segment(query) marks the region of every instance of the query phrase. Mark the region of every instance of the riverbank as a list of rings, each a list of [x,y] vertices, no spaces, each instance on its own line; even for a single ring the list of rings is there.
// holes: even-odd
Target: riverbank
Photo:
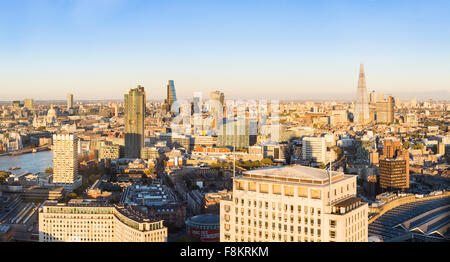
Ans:
[[[45,150],[32,154],[27,154],[29,153],[18,155],[8,155],[0,157],[0,170],[3,170],[11,172],[15,174],[20,174],[26,172],[35,173],[40,172],[44,172],[47,167],[52,167],[53,163],[52,164],[53,156],[53,152],[49,150]],[[12,167],[21,167],[21,169],[15,170],[7,170]]]
[[[0,154],[0,157],[5,156],[17,156],[19,155],[33,153],[33,150],[36,150],[36,152],[47,151],[51,150],[49,146],[41,146],[43,147],[28,148],[17,151],[4,153]]]

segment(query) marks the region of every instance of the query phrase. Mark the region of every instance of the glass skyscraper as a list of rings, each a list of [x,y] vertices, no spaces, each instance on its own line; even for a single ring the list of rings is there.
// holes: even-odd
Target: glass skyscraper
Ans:
[[[370,119],[368,101],[368,93],[367,93],[365,77],[364,71],[363,64],[361,64],[359,77],[357,93],[356,100],[355,113],[354,118],[354,122],[358,124],[365,124],[369,123]]]

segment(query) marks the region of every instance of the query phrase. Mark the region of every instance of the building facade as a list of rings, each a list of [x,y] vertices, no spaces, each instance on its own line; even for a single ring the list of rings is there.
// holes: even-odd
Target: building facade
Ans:
[[[139,86],[134,89],[130,89],[128,93],[124,95],[124,100],[125,104],[124,108],[125,120],[124,118],[125,126],[125,158],[140,158],[141,150],[144,145],[144,129],[145,107],[146,95],[143,86]]]
[[[167,242],[167,228],[163,226],[163,220],[157,220],[153,221],[142,216],[129,207],[101,204],[63,204],[47,201],[39,209],[39,242]]]
[[[59,185],[60,184],[71,191],[77,187],[73,185],[76,184],[79,179],[78,172],[78,138],[76,134],[54,134],[53,137],[53,144],[52,148],[53,154],[53,178],[52,182]]]
[[[226,242],[319,242],[366,242],[368,238],[368,205],[356,197],[356,176],[333,171],[330,185],[328,171],[297,165],[266,168],[244,172],[243,174],[233,179],[233,196],[231,200],[222,200],[220,206],[220,242]]]
[[[326,161],[326,153],[327,151],[325,138],[321,137],[304,137],[302,140],[302,158],[305,160],[312,160],[318,163],[325,163]]]
[[[378,100],[376,103],[376,122],[379,123],[385,123],[389,124],[390,123],[394,123],[394,111],[395,101],[393,97],[392,96],[388,96],[387,98],[382,100]]]

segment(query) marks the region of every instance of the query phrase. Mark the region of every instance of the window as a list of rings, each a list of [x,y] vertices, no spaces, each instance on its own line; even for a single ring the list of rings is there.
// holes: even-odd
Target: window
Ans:
[[[311,196],[311,198],[314,199],[321,199],[321,190],[316,189],[312,189],[310,190]]]
[[[336,221],[334,220],[330,220],[330,226],[331,228],[335,228],[336,226]]]
[[[260,192],[263,193],[268,193],[268,188],[269,190],[268,184],[265,184],[263,183],[259,185]]]
[[[249,182],[248,186],[249,184],[249,186],[248,190],[251,191],[256,192],[256,187],[257,189],[256,182]]]
[[[298,196],[301,197],[307,197],[308,195],[308,188],[304,187],[298,187]]]
[[[292,186],[285,186],[284,189],[284,194],[287,196],[294,196],[294,187]]]
[[[281,185],[272,185],[272,190],[273,194],[276,194],[281,195]]]
[[[336,235],[335,231],[331,230],[330,231],[330,238],[334,239],[336,236]]]

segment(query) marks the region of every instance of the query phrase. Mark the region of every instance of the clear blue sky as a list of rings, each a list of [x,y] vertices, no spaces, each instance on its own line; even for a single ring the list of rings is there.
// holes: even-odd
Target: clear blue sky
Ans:
[[[362,61],[366,69],[368,89],[405,98],[439,98],[450,99],[450,1],[446,0],[357,0],[351,1],[285,0],[188,0],[1,0],[0,8],[0,101],[25,98],[44,99],[65,99],[68,92],[74,93],[76,99],[120,99],[127,90],[140,84],[146,87],[148,99],[161,99],[165,96],[167,80],[174,79],[178,97],[189,99],[196,90],[205,94],[216,89],[224,91],[227,98],[331,99],[355,97],[359,65]]]

